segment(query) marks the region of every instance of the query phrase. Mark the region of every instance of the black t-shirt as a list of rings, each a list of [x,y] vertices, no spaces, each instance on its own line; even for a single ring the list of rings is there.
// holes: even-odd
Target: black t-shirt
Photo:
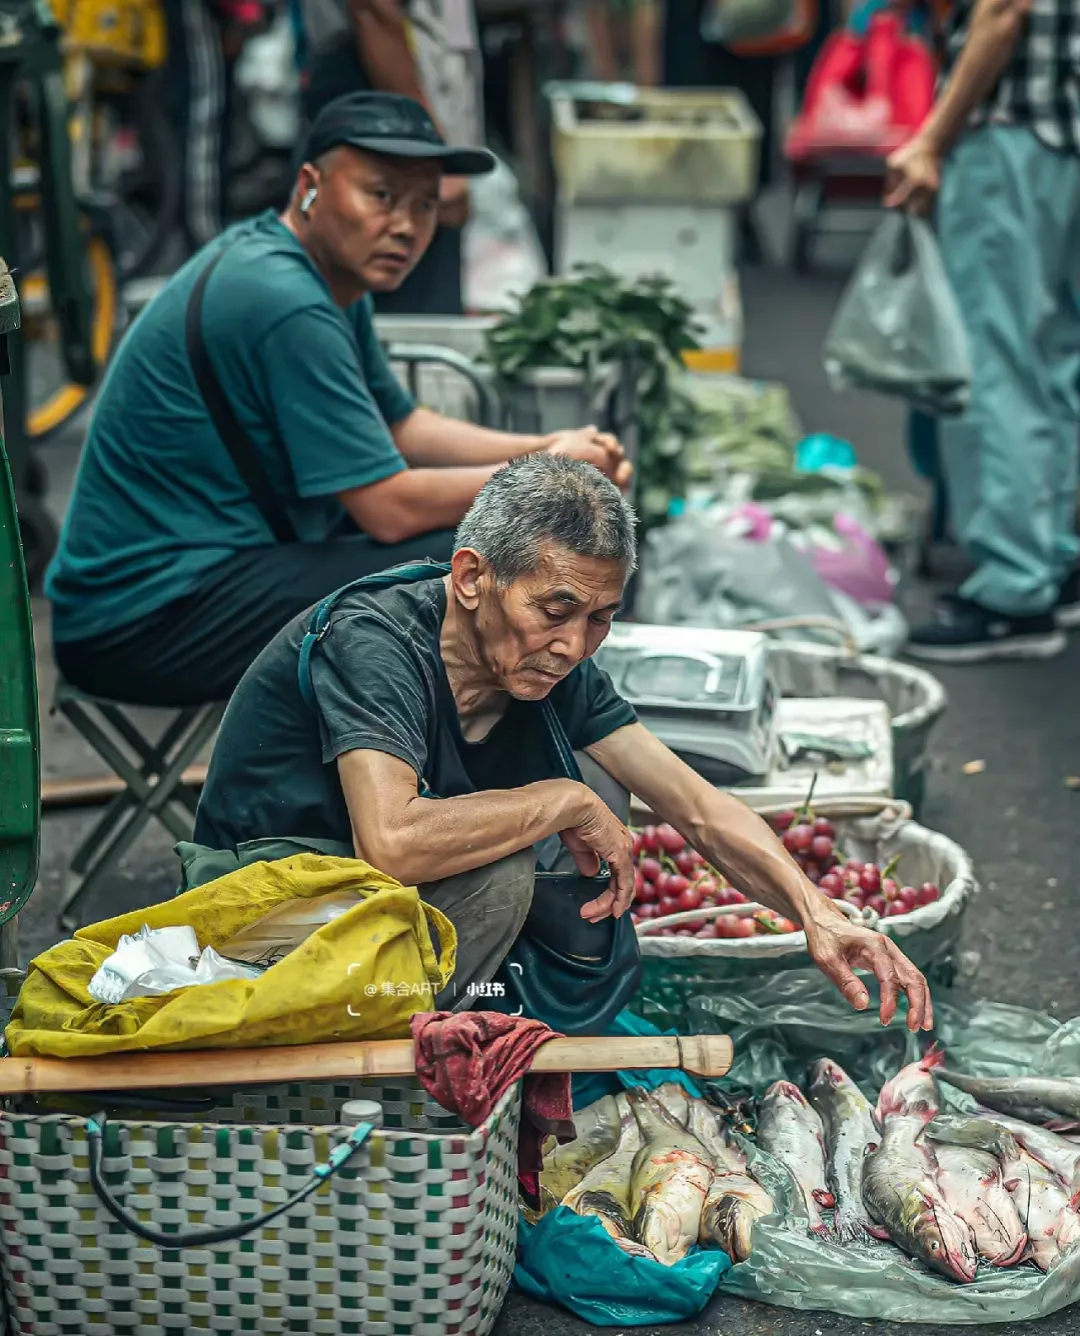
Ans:
[[[379,590],[358,589],[345,594],[335,607],[328,632],[310,657],[315,707],[304,702],[298,681],[298,654],[311,613],[296,618],[264,649],[238,685],[225,714],[198,809],[194,838],[198,843],[222,850],[259,837],[330,839],[352,844],[351,827],[336,767],[337,757],[354,749],[376,749],[404,760],[433,795],[444,798],[485,790],[514,787],[563,774],[550,743],[540,703],[513,700],[482,743],[466,743],[440,655],[440,634],[446,608],[446,590],[441,577]],[[573,749],[586,748],[636,719],[634,709],[617,694],[605,672],[586,660],[555,686],[549,697]]]

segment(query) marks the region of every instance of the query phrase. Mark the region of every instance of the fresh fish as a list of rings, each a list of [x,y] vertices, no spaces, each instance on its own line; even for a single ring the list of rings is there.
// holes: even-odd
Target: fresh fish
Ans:
[[[688,1130],[702,1143],[712,1163],[715,1173],[702,1213],[699,1243],[714,1243],[723,1249],[735,1264],[745,1260],[751,1253],[753,1228],[757,1220],[772,1213],[776,1207],[773,1198],[750,1174],[744,1154],[731,1139],[716,1112],[701,1100],[691,1100]]]
[[[950,1208],[937,1181],[937,1162],[932,1146],[922,1134],[936,1114],[936,1095],[930,1070],[934,1064],[934,1054],[904,1069],[881,1090],[877,1113],[882,1132],[880,1146],[866,1157],[863,1178],[863,1200],[871,1218],[898,1247],[950,1278],[965,1282],[973,1280],[977,1269],[976,1245],[971,1227]]]
[[[978,1255],[996,1267],[1009,1267],[1019,1262],[1027,1247],[1028,1237],[1013,1198],[1004,1186],[1001,1164],[995,1156],[984,1151],[942,1143],[934,1148],[938,1166],[937,1179],[947,1204],[972,1230]]]
[[[630,1177],[634,1235],[664,1264],[671,1265],[683,1258],[698,1239],[703,1209],[714,1175],[707,1152],[700,1142],[678,1122],[650,1092],[638,1090],[627,1093],[644,1142],[634,1158]]]
[[[561,1201],[563,1205],[579,1214],[595,1216],[612,1238],[633,1240],[634,1234],[630,1218],[630,1192],[631,1170],[636,1155],[642,1144],[637,1122],[629,1101],[620,1099],[621,1114],[618,1142],[613,1152],[593,1165]]]
[[[893,1115],[917,1108],[924,1123],[930,1120],[924,1116],[928,1110],[932,1119],[940,1111],[941,1095],[936,1080],[936,1076],[944,1061],[944,1054],[932,1048],[923,1058],[902,1068],[882,1089],[879,1095],[876,1113],[879,1126],[884,1127],[883,1110],[886,1106]]]
[[[1026,1151],[1053,1172],[1073,1195],[1080,1190],[1080,1146],[1066,1137],[1003,1114],[980,1112],[976,1116],[1007,1130]]]
[[[839,1242],[848,1242],[876,1229],[862,1201],[862,1184],[865,1156],[880,1144],[880,1136],[872,1107],[859,1088],[836,1062],[823,1058],[812,1066],[807,1094],[811,1104],[821,1118],[825,1134],[828,1180],[836,1202],[833,1228]]]
[[[1080,1242],[1080,1218],[1068,1192],[1054,1174],[1021,1146],[1016,1157],[1003,1163],[1002,1169],[1005,1185],[1016,1205],[1020,1217],[1026,1227],[1029,1239],[1028,1257],[1044,1272],[1055,1266],[1063,1254]]]
[[[683,1128],[687,1128],[691,1099],[689,1093],[683,1086],[676,1082],[668,1081],[655,1088],[652,1092],[665,1108],[680,1124]]]
[[[941,1080],[972,1095],[985,1107],[1033,1122],[1048,1122],[1056,1120],[1080,1120],[1080,1078],[1015,1077],[997,1078],[976,1078],[952,1071],[942,1066],[936,1074]]]
[[[550,1202],[546,1209],[561,1202],[568,1192],[578,1184],[592,1166],[615,1151],[621,1132],[620,1107],[614,1097],[606,1096],[574,1114],[575,1140],[561,1145],[556,1142],[545,1155],[540,1180],[542,1203]]]
[[[830,1231],[821,1214],[821,1209],[834,1207],[835,1201],[827,1186],[826,1155],[823,1129],[820,1117],[808,1103],[800,1090],[792,1082],[778,1081],[766,1091],[760,1103],[757,1136],[759,1145],[783,1164],[798,1185],[808,1214],[810,1232],[828,1238]]]
[[[652,1251],[633,1238],[621,1237],[613,1237],[613,1242],[623,1251],[632,1256],[656,1262],[659,1260]]]

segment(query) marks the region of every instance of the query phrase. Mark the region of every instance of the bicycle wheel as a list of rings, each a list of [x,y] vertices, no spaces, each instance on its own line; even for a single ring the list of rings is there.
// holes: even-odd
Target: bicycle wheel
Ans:
[[[101,90],[95,119],[94,192],[108,213],[116,241],[117,260],[121,282],[145,275],[153,269],[178,223],[181,202],[182,170],[178,143],[167,114],[163,77],[157,73],[139,78],[134,87]]]
[[[40,442],[59,430],[83,407],[95,388],[72,383],[64,365],[59,323],[51,307],[47,275],[43,263],[43,230],[40,216],[34,209],[16,206],[20,236],[19,255],[31,257],[18,265],[17,276],[22,312],[22,334],[26,359],[26,431],[29,438]],[[111,352],[117,328],[119,293],[117,265],[111,244],[105,233],[86,212],[79,217],[85,238],[84,253],[91,297],[91,350],[98,376],[104,370]]]

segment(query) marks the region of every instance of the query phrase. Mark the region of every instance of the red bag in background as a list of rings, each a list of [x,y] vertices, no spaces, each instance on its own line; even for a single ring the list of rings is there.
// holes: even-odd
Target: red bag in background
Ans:
[[[787,137],[786,152],[789,160],[796,163],[827,153],[845,152],[884,157],[912,136],[932,107],[937,67],[930,47],[918,37],[906,32],[900,14],[886,9],[870,17],[865,38],[845,29],[829,36],[808,78],[802,108]]]

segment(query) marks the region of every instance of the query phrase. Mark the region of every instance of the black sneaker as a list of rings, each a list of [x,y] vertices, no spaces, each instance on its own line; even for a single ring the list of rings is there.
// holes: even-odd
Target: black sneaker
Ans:
[[[955,596],[938,603],[932,622],[912,630],[905,651],[910,657],[941,663],[973,663],[993,659],[1018,658],[1049,658],[1061,653],[1066,647],[1066,637],[1056,624],[1054,614],[1050,612],[1034,616],[1011,617],[988,610],[972,602]]]
[[[1080,627],[1080,567],[1075,567],[1060,587],[1054,611],[1057,627],[1070,628]]]

